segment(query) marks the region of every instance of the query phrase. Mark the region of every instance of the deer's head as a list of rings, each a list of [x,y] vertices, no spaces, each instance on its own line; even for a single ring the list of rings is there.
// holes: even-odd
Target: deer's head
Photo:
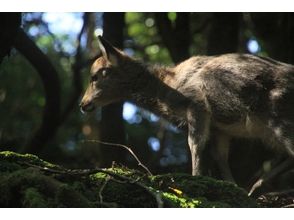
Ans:
[[[80,106],[82,112],[90,112],[94,110],[97,106],[103,106],[114,102],[119,101],[125,98],[125,92],[124,83],[127,79],[126,78],[127,75],[122,67],[123,66],[127,65],[127,63],[132,62],[132,58],[129,57],[121,51],[113,46],[101,36],[98,36],[98,41],[102,56],[97,59],[93,64],[91,68],[91,75],[90,82],[82,99]]]

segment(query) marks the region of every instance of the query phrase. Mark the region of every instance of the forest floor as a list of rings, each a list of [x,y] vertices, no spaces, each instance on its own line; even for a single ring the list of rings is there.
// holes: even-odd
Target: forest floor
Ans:
[[[138,171],[120,167],[113,167],[108,169],[70,170],[57,165],[52,164],[41,159],[34,155],[28,154],[23,155],[12,152],[6,151],[0,153],[0,207],[196,207],[277,207],[290,207],[293,202],[294,192],[276,195],[272,194],[264,195],[256,199],[248,197],[246,191],[229,182],[218,180],[208,177],[200,176],[196,177],[186,174],[177,173],[154,176],[143,173]]]

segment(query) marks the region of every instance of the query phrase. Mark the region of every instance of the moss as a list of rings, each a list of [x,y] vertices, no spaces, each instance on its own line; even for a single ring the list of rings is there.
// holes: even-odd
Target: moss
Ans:
[[[90,175],[90,179],[93,181],[99,181],[104,180],[107,176],[107,174],[106,173],[98,172],[94,174],[92,174]]]
[[[246,191],[238,187],[234,184],[229,182],[218,180],[209,177],[201,176],[192,176],[185,174],[165,174],[167,175],[155,176],[150,178],[153,187],[163,190],[169,189],[169,192],[179,197],[184,196],[184,197],[193,199],[206,198],[199,207],[229,207],[257,207],[256,202],[252,199],[248,197]],[[174,191],[176,190],[180,191],[183,195],[178,195]]]
[[[20,170],[4,176],[0,183],[0,193],[4,196],[1,196],[0,203],[0,207],[92,207],[95,206],[78,191],[68,184],[63,183],[42,174],[37,171],[33,171],[29,169],[24,170]]]
[[[27,188],[24,192],[24,196],[22,204],[22,207],[30,207],[39,208],[46,207],[48,206],[46,202],[46,201],[41,193],[35,188]]]
[[[200,207],[201,203],[202,203],[201,200],[187,198],[185,197],[180,197],[172,193],[168,193],[166,192],[162,194],[166,202],[168,202],[171,207],[176,207],[191,208]]]
[[[23,155],[6,151],[0,153],[0,207],[110,207],[157,207],[157,202],[154,196],[155,192],[160,195],[164,203],[164,207],[256,207],[255,202],[246,196],[246,192],[231,183],[217,180],[207,177],[194,177],[184,174],[171,174],[148,177],[139,171],[118,167],[111,168],[107,170],[123,177],[127,180],[123,180],[114,175],[110,175],[100,172],[89,175],[70,174],[68,170],[40,159],[36,156],[28,154]],[[50,168],[47,172],[45,168]],[[54,170],[59,172],[50,172]],[[142,183],[144,187],[140,186]]]
[[[99,188],[103,186],[107,180],[108,181],[104,188],[102,192],[97,191],[96,197],[102,196],[103,201],[108,201],[106,202],[115,203],[119,207],[156,207],[156,201],[148,191],[140,187],[133,183],[126,181],[116,180],[113,178],[106,180],[107,174],[99,172],[91,176],[94,184]],[[131,173],[131,170],[127,170],[125,174],[124,172],[125,168],[121,169],[117,168],[114,169],[112,168],[107,170],[117,174],[129,177],[133,176],[135,183],[138,178],[136,172]]]
[[[36,207],[36,201],[42,201],[39,207],[44,207],[44,201],[38,198],[41,197],[46,198],[47,203],[46,203],[45,207],[49,207],[54,206],[50,201],[50,199],[54,193],[58,188],[59,182],[47,176],[43,175],[37,171],[29,168],[30,169],[25,169],[16,171],[12,173],[8,173],[2,176],[0,183],[0,194],[2,194],[0,201],[1,206],[10,207],[23,207],[25,204],[25,207],[29,207],[30,204],[35,205],[31,207]],[[28,201],[33,201],[28,196],[28,192],[32,192],[32,189],[40,195],[33,203]],[[29,190],[27,193],[28,188]],[[37,195],[37,193],[34,194]]]
[[[21,169],[21,165],[14,163],[9,162],[11,161],[1,161],[0,166],[0,172],[13,172],[13,171]]]
[[[94,207],[94,203],[93,203],[86,198],[83,194],[77,191],[76,191],[70,186],[66,184],[62,184],[58,189],[56,192],[55,198],[55,202],[57,207],[66,207],[79,208]]]
[[[33,164],[37,166],[41,166],[44,167],[57,169],[61,167],[56,165],[55,165],[41,159],[34,155],[30,154],[19,154],[14,152],[8,151],[4,151],[0,152],[0,161],[5,161],[16,162],[20,164],[23,164],[28,163]]]

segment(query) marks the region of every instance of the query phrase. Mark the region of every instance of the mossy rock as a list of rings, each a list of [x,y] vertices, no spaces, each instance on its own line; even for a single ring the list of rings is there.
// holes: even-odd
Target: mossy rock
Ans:
[[[186,174],[167,174],[163,175],[151,177],[152,184],[155,188],[166,191],[166,189],[170,189],[165,195],[170,198],[171,202],[171,206],[178,206],[178,203],[183,204],[180,206],[195,207],[256,207],[256,201],[248,197],[246,191],[238,187],[234,184],[230,182],[219,180],[214,179],[209,177],[201,176],[193,176]],[[181,201],[186,201],[185,204]]]
[[[0,153],[0,207],[256,207],[256,202],[247,196],[245,191],[230,183],[213,179],[208,177],[195,177],[185,174],[170,174],[155,176],[148,176],[138,171],[119,167],[102,170],[90,170],[86,172],[82,170],[69,170],[47,162],[34,155],[26,154],[24,155],[6,151]]]
[[[57,169],[61,169],[61,167],[57,165],[55,165],[41,159],[34,155],[30,154],[21,154],[9,151],[3,151],[1,152],[0,153],[0,172],[6,171],[10,171],[8,170],[11,169],[13,170],[19,168],[19,164],[24,164],[22,165],[28,164],[32,164],[38,166]]]

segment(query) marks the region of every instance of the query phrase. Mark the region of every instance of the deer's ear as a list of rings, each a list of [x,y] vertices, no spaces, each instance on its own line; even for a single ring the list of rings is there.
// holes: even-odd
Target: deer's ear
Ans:
[[[113,46],[106,40],[101,36],[98,36],[98,41],[99,47],[101,51],[104,58],[109,61],[112,65],[117,66],[118,64],[119,59],[121,55],[117,49]]]

